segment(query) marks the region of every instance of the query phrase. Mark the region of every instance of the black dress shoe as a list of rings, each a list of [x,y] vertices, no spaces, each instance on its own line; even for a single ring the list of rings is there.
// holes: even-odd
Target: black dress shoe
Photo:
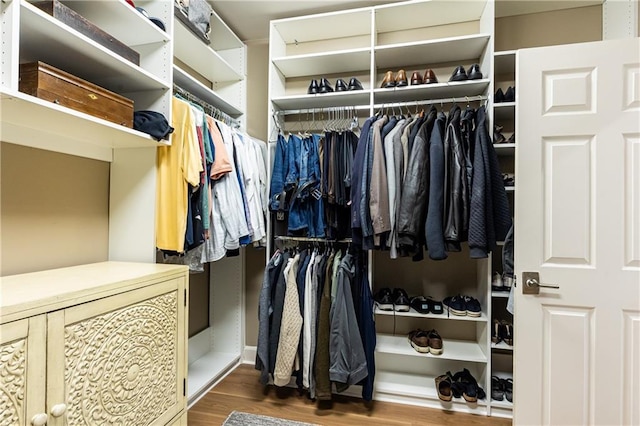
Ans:
[[[359,80],[354,77],[352,77],[349,82],[348,89],[348,90],[352,91],[353,90],[363,90],[363,88]]]
[[[494,96],[494,103],[501,103],[505,101],[505,97],[503,92],[501,88],[498,88]]]
[[[482,79],[483,75],[480,69],[479,64],[473,64],[470,68],[468,72],[468,79],[471,80]]]
[[[308,88],[307,94],[317,94],[319,89],[318,83],[316,79],[312,79],[310,84]]]
[[[338,78],[335,85],[335,91],[337,92],[348,91],[348,87],[345,81],[341,78]]]
[[[515,102],[515,88],[509,86],[506,92],[505,91],[504,100],[506,102]]]
[[[327,93],[334,92],[334,90],[327,79],[326,78],[322,78],[319,85],[318,93]]]
[[[451,83],[451,81],[455,82],[460,81],[464,81],[468,80],[468,77],[463,66],[457,66],[453,72],[449,80]]]

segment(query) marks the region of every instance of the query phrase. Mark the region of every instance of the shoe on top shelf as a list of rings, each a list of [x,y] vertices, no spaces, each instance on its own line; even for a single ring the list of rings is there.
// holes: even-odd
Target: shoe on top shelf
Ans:
[[[381,289],[374,295],[374,300],[380,310],[389,311],[393,311],[394,307],[393,299],[391,290],[386,287]]]

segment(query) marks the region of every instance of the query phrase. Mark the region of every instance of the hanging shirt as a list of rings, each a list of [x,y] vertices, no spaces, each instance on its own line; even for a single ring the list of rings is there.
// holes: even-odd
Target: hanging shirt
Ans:
[[[184,250],[188,205],[188,194],[187,183],[198,187],[200,180],[200,173],[203,169],[200,157],[200,151],[190,105],[174,97],[172,97],[172,126],[175,130],[171,136],[172,146],[158,146],[157,163],[158,177],[157,181],[156,208],[156,245],[159,249],[180,252]]]

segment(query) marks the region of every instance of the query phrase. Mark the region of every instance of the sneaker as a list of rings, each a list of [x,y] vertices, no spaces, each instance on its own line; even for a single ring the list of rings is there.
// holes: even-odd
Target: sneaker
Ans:
[[[414,309],[417,312],[421,314],[428,314],[430,311],[430,306],[427,299],[423,296],[415,296],[411,298],[410,303],[410,307]]]
[[[388,288],[383,288],[378,291],[374,297],[374,300],[380,310],[389,311],[393,311],[394,307],[393,302],[391,290]]]
[[[434,300],[429,297],[427,300],[429,307],[429,311],[433,314],[439,315],[443,314],[443,306],[442,302]]]
[[[506,291],[510,291],[515,282],[515,277],[511,277],[507,275],[506,275],[502,277],[504,289]]]
[[[394,303],[393,310],[400,312],[409,312],[410,308],[410,300],[407,293],[404,289],[399,288],[395,288],[393,292],[393,305]]]
[[[422,353],[429,353],[429,333],[426,331],[420,329],[416,329],[418,330],[411,331],[408,336],[409,341],[411,345],[417,352]]]
[[[480,317],[481,315],[481,307],[480,302],[476,299],[469,296],[463,296],[464,299],[466,311],[466,315],[473,317]]]
[[[428,336],[428,344],[429,352],[434,355],[441,355],[443,352],[443,342],[441,337],[435,329],[433,329],[427,332]]]
[[[463,297],[459,295],[451,297],[448,297],[443,300],[443,304],[448,311],[449,312],[455,315],[462,316],[466,316],[467,312],[465,304],[465,301]]]
[[[504,284],[503,279],[501,274],[497,272],[493,274],[491,286],[493,291],[504,291]]]

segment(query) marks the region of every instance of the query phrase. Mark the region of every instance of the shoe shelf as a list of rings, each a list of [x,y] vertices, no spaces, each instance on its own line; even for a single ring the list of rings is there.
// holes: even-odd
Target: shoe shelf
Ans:
[[[462,62],[477,61],[484,51],[490,38],[490,34],[475,34],[462,36],[431,40],[391,44],[375,47],[375,57],[376,67],[380,69],[394,69],[401,65],[407,67],[428,64],[436,64],[448,62]]]
[[[146,70],[134,64],[61,22],[27,2],[22,0],[20,14],[20,62],[42,61],[114,92],[119,93],[150,91],[166,91],[170,86],[169,81],[165,81]],[[165,41],[167,37],[154,32],[158,42]],[[147,22],[140,26],[147,32]],[[134,16],[133,12],[128,12]]]
[[[416,85],[397,88],[384,88],[374,89],[374,103],[379,104],[399,102],[408,102],[429,99],[462,98],[481,95],[485,93],[490,83],[490,79],[483,79],[479,80],[469,80],[461,82],[451,82]]]
[[[198,73],[211,82],[234,82],[243,80],[244,76],[241,70],[236,69],[229,64],[220,54],[204,43],[195,35],[178,19],[174,17],[174,56],[183,62],[187,64]]]
[[[409,312],[405,312],[389,311],[380,309],[376,306],[375,311],[375,315],[395,316],[400,317],[410,317],[430,319],[445,320],[476,321],[474,322],[487,322],[487,315],[482,311],[480,317],[467,316],[469,315],[461,316],[452,314],[448,315],[446,311],[442,314],[422,314],[411,308]]]
[[[349,106],[369,106],[370,94],[370,90],[356,90],[358,91],[334,92],[324,94],[298,95],[291,95],[272,98],[272,104],[277,108],[285,110],[298,109],[319,108]]]
[[[299,55],[273,58],[272,62],[283,75],[285,78],[302,77],[306,76],[319,77],[329,74],[342,73],[344,77],[349,73],[359,71],[368,70],[370,66],[371,49],[368,47]]]
[[[374,7],[375,17],[375,29],[378,34],[419,28],[430,27],[480,20],[485,12],[487,0],[465,2],[463,5],[457,2],[420,2],[416,1],[410,2],[392,3]]]
[[[508,192],[515,192],[515,186],[505,186],[505,190]]]
[[[494,75],[509,75],[514,77],[515,80],[515,72],[516,50],[510,50],[508,51],[502,51],[494,52]]]
[[[495,123],[499,124],[503,124],[505,122],[512,122],[515,118],[515,112],[516,102],[503,102],[501,103],[494,103],[494,119]]]
[[[472,341],[449,339],[443,338],[443,353],[440,355],[434,355],[430,353],[418,353],[411,345],[406,335],[402,336],[383,334],[377,334],[376,352],[381,353],[429,358],[443,359],[483,363],[487,363],[487,357],[477,342]]]
[[[214,10],[211,19],[210,47],[216,51],[220,51],[232,49],[244,48],[244,44],[240,39],[219,15]]]
[[[475,403],[468,403],[462,398],[455,398],[451,401],[443,401],[438,398],[437,391],[435,385],[435,376],[387,371],[376,371],[375,384],[375,389],[376,399],[394,402],[408,402],[415,405],[432,406],[459,411],[463,411],[478,414],[486,414],[487,400],[479,400]]]
[[[514,143],[495,143],[497,144],[493,144],[493,146],[498,156],[511,156],[515,155],[515,148],[516,144]]]
[[[113,161],[113,148],[133,148],[156,147],[162,145],[171,145],[168,141],[157,142],[147,134],[41,99],[16,91],[12,91],[2,88],[0,92],[0,109],[2,113],[2,141],[26,146],[109,162]]]
[[[502,350],[509,351],[513,351],[513,346],[509,345],[502,341],[498,343],[497,344],[492,342],[491,344],[491,348],[495,350]]]
[[[494,298],[508,298],[510,293],[505,291],[492,291],[490,295]]]
[[[175,65],[173,67],[173,79],[175,84],[213,106],[218,108],[231,116],[235,118],[243,114],[243,111],[238,106],[234,105],[221,96],[216,92],[205,85],[193,77],[188,73],[179,67]]]

